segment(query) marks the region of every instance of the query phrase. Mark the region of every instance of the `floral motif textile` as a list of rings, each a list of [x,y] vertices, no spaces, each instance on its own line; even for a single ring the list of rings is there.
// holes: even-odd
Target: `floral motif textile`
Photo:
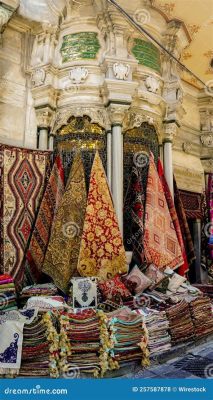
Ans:
[[[127,273],[126,257],[121,235],[118,224],[106,178],[105,173],[98,151],[95,156],[92,168],[90,180],[90,184],[85,219],[78,263],[78,270],[81,276],[96,276],[102,279],[109,279],[118,273]]]
[[[210,259],[213,260],[213,173],[211,173],[210,175],[209,173],[208,186],[208,192],[209,210],[210,223],[209,226],[209,239],[208,243],[210,252]]]
[[[41,271],[45,255],[49,239],[53,220],[64,191],[64,172],[61,159],[59,155],[58,155],[55,160],[50,176],[40,207],[36,220],[29,246],[27,253],[27,260],[25,272],[26,278],[27,283],[38,283],[40,280],[42,275]]]
[[[160,159],[158,161],[158,172],[163,188],[167,203],[169,210],[174,226],[179,244],[181,248],[184,262],[179,268],[177,272],[181,275],[185,275],[185,274],[189,269],[186,253],[182,236],[180,225],[176,211],[173,199],[167,182],[165,178],[162,165]]]
[[[188,262],[191,265],[193,261],[194,261],[196,257],[195,254],[194,247],[190,231],[185,212],[181,198],[180,193],[177,187],[177,185],[175,179],[174,180],[174,198],[175,206],[178,217],[183,239]]]
[[[127,281],[132,282],[136,284],[134,291],[135,291],[135,294],[137,294],[141,293],[146,289],[152,284],[152,281],[145,275],[141,272],[137,266],[134,266],[130,273],[128,275],[126,279]]]
[[[4,313],[0,313],[0,370],[0,374],[14,373],[14,372],[18,373],[21,364],[21,360],[23,337],[23,332],[24,324],[28,324],[31,323],[38,313],[34,310],[27,310],[22,312],[16,311],[9,311]]]
[[[167,204],[162,185],[154,161],[153,155],[151,153],[149,168],[146,195],[145,223],[144,232],[144,245],[145,255],[147,263],[154,263],[159,269],[163,270],[168,266],[173,269],[178,267],[183,264],[183,259],[180,246],[178,242],[177,237]]]
[[[73,162],[69,177],[65,191],[60,203],[54,220],[50,239],[43,266],[42,271],[51,277],[57,287],[66,293],[71,278],[76,272],[77,263],[79,254],[80,242],[83,227],[86,204],[86,189],[83,165],[80,153],[77,153]]]
[[[112,279],[108,280],[99,282],[99,288],[105,300],[113,300],[113,301],[118,303],[122,300],[127,299],[132,297],[131,294],[127,288],[122,281],[119,275],[117,275]]]
[[[0,268],[2,273],[9,273],[14,279],[16,283],[21,283],[24,271],[24,255],[36,214],[43,192],[46,177],[48,177],[50,160],[50,152],[23,149],[4,145],[0,145],[0,222]]]
[[[127,239],[127,244],[131,246],[133,250],[133,257],[135,261],[139,267],[143,264],[144,260],[143,237],[144,212],[144,205],[143,207],[144,200],[144,196],[142,182],[141,173],[139,167],[133,166],[130,184],[125,201],[124,210],[125,213],[129,213],[131,216],[131,237]]]

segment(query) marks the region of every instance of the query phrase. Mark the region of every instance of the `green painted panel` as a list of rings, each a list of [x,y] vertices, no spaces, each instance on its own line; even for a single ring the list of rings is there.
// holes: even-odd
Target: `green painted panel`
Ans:
[[[151,43],[141,39],[135,38],[134,43],[132,48],[132,52],[135,57],[139,62],[139,64],[140,64],[155,70],[160,73],[161,69],[160,54],[159,50]]]
[[[63,37],[63,42],[61,47],[62,61],[63,62],[73,61],[81,59],[95,59],[98,52],[101,47],[98,38],[98,34],[95,32],[79,32],[81,33],[69,34]]]

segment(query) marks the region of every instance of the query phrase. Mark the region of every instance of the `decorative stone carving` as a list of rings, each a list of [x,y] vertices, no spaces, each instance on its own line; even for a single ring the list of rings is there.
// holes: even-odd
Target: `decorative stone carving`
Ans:
[[[151,76],[148,76],[145,81],[145,85],[147,89],[147,90],[153,93],[157,93],[159,90],[160,84],[159,79],[158,81],[155,77]]]
[[[45,70],[41,68],[37,68],[37,69],[33,71],[31,79],[33,86],[36,87],[40,86],[44,83],[46,75]]]
[[[177,133],[178,127],[176,123],[175,122],[173,123],[165,123],[164,126],[164,140],[173,141],[173,140]]]
[[[88,69],[87,69],[83,67],[75,67],[71,69],[69,73],[69,77],[72,83],[77,84],[83,83],[86,79],[87,78],[89,73]]]
[[[213,158],[209,158],[211,159],[202,159],[201,161],[204,169],[206,173],[213,173]]]
[[[107,130],[110,129],[111,126],[108,114],[105,108],[97,108],[93,107],[89,108],[85,107],[69,107],[69,110],[59,111],[56,113],[53,125],[52,133],[55,134],[61,127],[62,126],[67,124],[67,122],[71,116],[78,117],[82,117],[86,115],[90,117],[92,123],[96,123]]]
[[[119,124],[123,125],[123,123],[125,116],[126,111],[129,109],[129,105],[125,105],[113,104],[114,103],[110,104],[108,110],[109,110],[109,114],[110,118],[112,124]]]
[[[182,148],[185,153],[190,153],[192,149],[192,143],[190,142],[185,142],[182,144]]]
[[[136,128],[140,127],[143,122],[147,122],[149,124],[154,126],[158,134],[159,140],[160,141],[161,141],[161,137],[160,139],[161,133],[161,122],[160,118],[159,121],[154,115],[150,115],[142,110],[137,110],[139,111],[131,111],[127,113],[126,114],[123,123],[123,128],[124,132],[130,129]]]
[[[113,71],[116,78],[116,79],[121,80],[126,80],[128,77],[130,71],[130,67],[129,64],[118,63],[114,63],[113,66]]]
[[[36,109],[36,114],[37,124],[39,128],[48,128],[52,126],[53,118],[54,111],[49,108],[50,107],[46,107],[41,109]]]
[[[205,134],[202,134],[200,137],[201,142],[203,146],[209,147],[213,147],[213,133],[209,133]]]

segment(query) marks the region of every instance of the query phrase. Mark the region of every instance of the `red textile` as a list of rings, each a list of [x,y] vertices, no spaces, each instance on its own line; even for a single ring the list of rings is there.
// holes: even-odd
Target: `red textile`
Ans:
[[[158,163],[158,172],[163,188],[167,203],[169,210],[174,226],[179,244],[181,248],[184,264],[179,267],[178,272],[180,275],[184,276],[185,274],[189,269],[186,253],[183,240],[180,226],[173,199],[167,182],[165,177],[161,161],[159,158]]]

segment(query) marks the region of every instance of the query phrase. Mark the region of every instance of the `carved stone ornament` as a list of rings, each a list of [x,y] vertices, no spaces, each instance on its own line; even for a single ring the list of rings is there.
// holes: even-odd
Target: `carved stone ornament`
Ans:
[[[55,134],[62,126],[67,124],[67,122],[71,116],[78,117],[82,117],[85,115],[89,116],[91,119],[91,123],[96,123],[100,125],[102,127],[107,130],[110,129],[111,125],[109,119],[106,109],[81,107],[69,107],[69,110],[61,111],[56,112],[55,120],[54,120],[52,133]]]
[[[87,69],[83,67],[75,67],[71,69],[69,73],[69,77],[72,83],[77,84],[83,83],[86,79],[87,78],[89,73],[88,69]]]
[[[213,147],[213,133],[209,133],[205,134],[202,134],[200,137],[201,142],[203,146],[209,147]]]
[[[12,14],[12,11],[8,10],[1,6],[0,7],[0,32],[2,28],[6,23],[7,23],[10,18]]]
[[[168,123],[164,124],[164,139],[173,141],[173,138],[176,136],[178,128],[176,123]]]
[[[126,80],[128,77],[130,70],[130,66],[128,64],[118,63],[114,63],[113,66],[113,71],[116,78],[116,79],[121,80]]]
[[[44,83],[46,75],[45,70],[41,68],[37,68],[39,69],[34,70],[32,74],[31,80],[34,87],[40,86]]]
[[[192,149],[192,143],[190,142],[185,142],[182,144],[182,148],[185,153],[190,153]]]
[[[155,122],[153,117],[149,115],[145,114],[141,114],[133,112],[131,112],[127,114],[124,121],[124,131],[126,131],[126,130],[140,127],[143,122],[146,122],[151,125],[155,125]]]
[[[47,128],[48,128],[52,126],[53,112],[52,110],[51,110],[47,107],[48,108],[38,109],[35,110],[36,114],[37,123],[38,127]]]
[[[145,85],[147,89],[147,90],[153,93],[157,93],[159,90],[160,84],[159,79],[158,81],[155,77],[151,76],[148,76],[145,81]]]

